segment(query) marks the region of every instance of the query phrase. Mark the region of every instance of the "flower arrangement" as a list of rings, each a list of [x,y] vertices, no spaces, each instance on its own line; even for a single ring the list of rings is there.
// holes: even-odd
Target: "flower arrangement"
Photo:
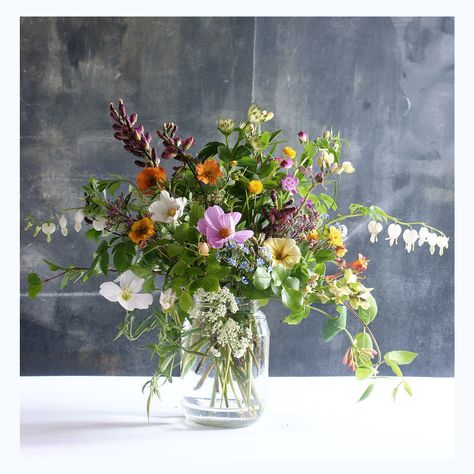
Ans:
[[[280,300],[289,312],[282,323],[297,325],[312,313],[324,317],[323,339],[328,342],[340,333],[347,338],[347,347],[341,362],[356,374],[357,379],[366,379],[370,382],[360,399],[370,396],[381,365],[387,365],[399,379],[393,391],[394,398],[400,386],[412,394],[399,366],[413,362],[417,353],[398,349],[383,354],[369,325],[377,315],[377,304],[371,290],[364,283],[369,260],[360,253],[351,262],[345,259],[348,250],[348,230],[343,221],[356,218],[367,219],[370,242],[376,243],[387,222],[389,246],[397,245],[401,235],[408,253],[427,243],[432,255],[438,246],[440,256],[448,246],[448,238],[442,231],[422,222],[404,222],[373,205],[351,204],[346,215],[337,213],[336,190],[343,176],[355,172],[354,164],[341,158],[344,139],[330,130],[313,139],[303,130],[297,134],[301,149],[297,151],[278,140],[281,131],[263,130],[274,114],[251,104],[245,121],[237,125],[232,118],[219,119],[216,124],[222,139],[208,143],[196,154],[191,153],[194,137],[180,138],[177,124],[165,123],[157,133],[162,145],[152,146],[152,136],[138,122],[137,113],[128,114],[121,99],[117,106],[109,105],[115,137],[134,158],[139,171],[134,180],[120,176],[103,179],[92,178],[84,186],[84,203],[74,210],[74,229],[78,232],[86,225],[86,237],[97,243],[90,265],[83,267],[67,266],[45,261],[54,275],[42,280],[36,273],[28,274],[29,295],[34,298],[41,290],[44,283],[62,277],[62,286],[100,276],[112,279],[100,284],[100,294],[109,301],[119,303],[126,311],[116,336],[136,340],[146,332],[156,332],[156,342],[148,346],[158,363],[148,384],[150,401],[163,382],[170,381],[181,351],[184,358],[213,357],[224,393],[234,374],[238,383],[243,360],[252,365],[256,349],[254,327],[239,316],[239,301],[257,299],[262,306],[272,299]],[[28,216],[26,229],[34,229],[34,237],[42,231],[49,243],[58,223],[62,236],[68,234],[66,213],[70,210],[63,211],[48,222],[39,222]],[[345,325],[349,316],[360,324],[360,332],[352,334]],[[191,334],[196,342],[193,351],[183,347],[182,340]],[[211,308],[205,315],[197,309],[197,299]],[[173,163],[172,174],[160,165],[162,160]],[[200,353],[204,340],[208,351]],[[242,395],[247,389],[242,379]],[[153,304],[159,291],[159,304]]]

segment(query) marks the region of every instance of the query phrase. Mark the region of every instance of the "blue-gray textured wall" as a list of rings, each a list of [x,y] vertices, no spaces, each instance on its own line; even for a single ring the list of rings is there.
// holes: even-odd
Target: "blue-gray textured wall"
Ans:
[[[294,135],[302,128],[314,135],[331,126],[351,142],[343,157],[353,162],[358,172],[344,178],[339,195],[343,205],[353,202],[376,203],[389,213],[409,220],[424,220],[450,234],[450,248],[443,257],[430,255],[426,245],[407,255],[402,245],[391,249],[383,239],[374,245],[368,242],[367,220],[349,225],[351,258],[361,251],[370,259],[367,282],[374,290],[380,313],[373,326],[383,350],[403,348],[421,353],[406,374],[424,376],[452,376],[454,372],[454,145],[454,19],[446,18],[22,18],[21,25],[21,217],[31,214],[47,220],[60,208],[77,206],[82,183],[92,175],[136,174],[132,160],[113,138],[106,105],[122,97],[149,130],[156,130],[163,121],[176,121],[185,134],[197,137],[197,147],[216,137],[215,119],[223,115],[242,120],[252,99],[277,114],[272,126],[286,128],[289,144],[298,145]],[[87,264],[93,245],[71,229],[68,239],[55,233],[52,245],[23,232],[21,246],[21,371],[22,375],[71,374],[149,374],[153,368],[147,352],[136,343],[112,340],[122,316],[121,308],[97,295],[99,280],[61,290],[54,281],[35,302],[25,296],[27,272],[46,273],[41,260],[46,257],[64,264]],[[348,375],[341,361],[346,342],[342,336],[325,345],[321,337],[322,321],[314,315],[295,328],[280,324],[285,309],[273,303],[266,308],[272,335],[270,369],[271,375]]]

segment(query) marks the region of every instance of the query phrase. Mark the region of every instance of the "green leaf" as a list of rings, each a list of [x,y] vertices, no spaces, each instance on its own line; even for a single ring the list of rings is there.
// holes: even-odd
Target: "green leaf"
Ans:
[[[203,278],[203,279],[199,280],[199,284],[205,291],[209,292],[213,292],[218,291],[220,287],[219,282],[219,280],[216,276],[212,275],[208,275]]]
[[[108,274],[109,259],[109,255],[107,251],[103,252],[100,257],[99,264],[100,268],[103,274],[106,275]]]
[[[189,214],[189,223],[193,226],[197,224],[198,220],[204,216],[204,207],[199,204],[196,204],[196,203],[191,206]]]
[[[289,273],[282,265],[275,265],[272,270],[271,277],[276,286],[280,286],[282,283],[287,277]]]
[[[302,309],[303,305],[303,299],[304,301],[303,295],[299,290],[295,290],[291,288],[283,288],[281,295],[283,304],[292,312],[297,313]]]
[[[287,277],[283,282],[282,284],[284,288],[288,289],[299,290],[300,282],[298,279],[299,278],[291,277]]]
[[[389,352],[384,355],[384,360],[387,362],[394,362],[399,365],[405,365],[409,364],[416,358],[418,354],[413,352],[401,350],[396,350],[398,351],[393,351]]]
[[[174,257],[186,250],[183,246],[178,244],[172,243],[167,246],[167,252],[170,257]]]
[[[185,291],[181,293],[181,294],[178,301],[180,308],[187,313],[189,310],[193,305],[193,301],[192,296],[187,292]]]
[[[359,368],[358,366],[355,372],[356,377],[358,380],[362,380],[368,378],[373,372],[373,368],[366,367],[360,366]]]
[[[232,156],[231,152],[227,146],[223,145],[224,146],[219,146],[217,150],[218,151],[218,155],[221,160],[226,163],[232,160]]]
[[[150,278],[146,279],[142,288],[142,291],[145,293],[153,293],[153,291],[155,291],[154,277],[148,277]]]
[[[197,156],[200,161],[204,161],[204,160],[213,156],[217,154],[217,151],[219,147],[223,145],[222,143],[218,142],[210,142],[205,145],[200,151]]]
[[[408,394],[409,396],[413,396],[413,394],[411,389],[409,385],[405,380],[403,383],[403,386],[405,390]]]
[[[253,276],[253,285],[254,285],[256,289],[263,290],[267,289],[270,285],[271,281],[271,276],[265,268],[261,267],[258,267]]]
[[[328,261],[334,260],[335,256],[335,252],[330,250],[325,249],[321,249],[315,253],[315,258],[318,263]]]
[[[141,278],[145,278],[149,276],[150,272],[148,269],[141,266],[137,264],[134,264],[130,266],[130,270],[137,276]]]
[[[358,348],[373,349],[373,343],[371,337],[366,333],[360,332],[353,337],[357,343]]]
[[[338,306],[337,309],[340,315],[336,318],[331,319],[327,319],[324,323],[323,328],[323,337],[325,342],[329,342],[342,330],[346,327],[347,313],[347,308],[344,306]]]
[[[400,368],[397,363],[389,360],[386,360],[387,365],[391,368],[393,373],[397,376],[399,377],[403,377],[403,374]]]
[[[101,231],[98,231],[94,229],[89,229],[85,234],[87,239],[91,240],[95,240],[97,241],[101,235]]]
[[[378,311],[377,304],[374,297],[370,294],[366,301],[368,301],[369,305],[368,309],[359,308],[358,310],[358,314],[362,321],[366,324],[368,324],[374,320],[376,316]]]
[[[41,292],[42,286],[42,282],[38,275],[35,273],[31,273],[27,275],[28,289],[28,297],[32,299],[36,298],[37,295]]]
[[[51,271],[56,271],[60,269],[61,269],[61,267],[54,263],[46,259],[43,259],[43,260],[47,265]]]
[[[297,312],[293,312],[286,316],[282,321],[284,323],[291,325],[296,325],[298,324],[309,315],[311,309],[307,306],[302,309],[302,310]]]
[[[362,401],[368,398],[372,392],[374,388],[375,383],[373,383],[368,386],[359,399],[358,402]]]

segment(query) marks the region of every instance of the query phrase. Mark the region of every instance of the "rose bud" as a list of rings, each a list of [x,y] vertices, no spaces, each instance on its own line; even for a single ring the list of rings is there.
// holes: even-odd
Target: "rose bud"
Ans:
[[[301,144],[306,144],[308,141],[308,137],[306,133],[307,132],[301,131],[298,133],[298,137]]]
[[[204,256],[208,256],[210,251],[209,245],[205,242],[200,242],[198,245],[198,251],[199,255]]]

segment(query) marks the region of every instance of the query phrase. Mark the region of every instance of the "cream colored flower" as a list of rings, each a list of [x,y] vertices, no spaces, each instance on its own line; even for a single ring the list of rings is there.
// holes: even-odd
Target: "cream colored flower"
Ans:
[[[336,163],[332,164],[331,168],[330,169],[333,174],[340,174],[344,172],[347,173],[352,173],[356,170],[355,169],[349,161],[344,161],[340,166]]]
[[[383,228],[382,224],[375,221],[370,221],[368,225],[368,229],[371,236],[370,237],[370,243],[374,243],[378,241],[378,239],[377,235],[381,232]]]
[[[330,167],[334,162],[334,156],[332,153],[328,153],[325,149],[317,159],[317,162],[318,166],[322,169],[328,167]]]
[[[63,215],[62,214],[58,221],[60,228],[61,232],[63,236],[67,236],[68,234],[67,224],[67,220],[65,216]]]
[[[174,198],[165,190],[163,190],[160,195],[159,200],[152,203],[148,209],[152,215],[151,217],[154,221],[167,223],[178,220],[182,215],[187,202],[187,199],[183,197],[178,198]]]
[[[264,242],[264,246],[270,249],[274,265],[282,265],[286,268],[291,268],[299,262],[301,258],[301,253],[299,248],[294,240],[289,238],[269,238]]]
[[[391,223],[388,227],[388,233],[389,237],[388,237],[384,240],[389,240],[389,245],[392,247],[393,243],[398,244],[398,238],[400,235],[402,231],[402,229],[400,225],[393,223]]]
[[[42,232],[46,235],[46,239],[48,243],[51,242],[51,235],[55,232],[56,228],[56,225],[53,223],[43,223],[41,227]]]

